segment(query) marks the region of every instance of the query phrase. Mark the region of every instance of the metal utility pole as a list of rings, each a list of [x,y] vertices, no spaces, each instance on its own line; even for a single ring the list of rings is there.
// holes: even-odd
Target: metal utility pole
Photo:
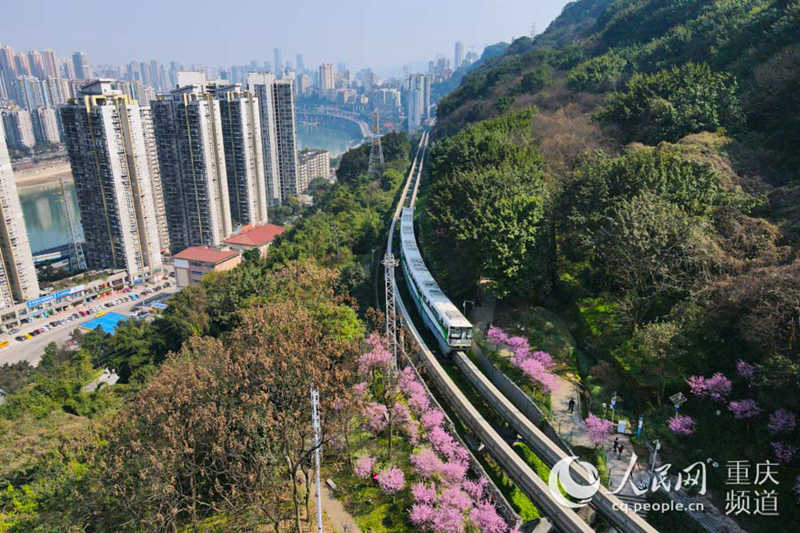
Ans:
[[[67,181],[63,176],[60,180],[61,193],[61,197],[63,204],[68,227],[69,235],[74,248],[75,264],[77,270],[86,270],[86,262],[82,247],[78,241],[76,219],[72,206],[71,199],[68,195],[67,186]]]
[[[379,132],[380,128],[378,111],[376,110],[373,114],[374,119],[369,158],[368,171],[368,175],[372,178],[376,178],[383,172],[384,166],[384,158],[382,150],[381,139]]]
[[[316,479],[317,518],[318,533],[323,533],[322,510],[320,472],[320,435],[321,427],[318,409],[319,403],[319,394],[317,390],[312,387],[311,392],[312,416],[312,426],[314,433],[314,449],[315,457]]]
[[[399,265],[399,261],[395,258],[391,252],[387,252],[382,264],[384,266],[385,276],[386,326],[386,335],[389,340],[394,358],[394,367],[397,368],[397,346],[396,323],[395,292],[394,294],[395,278],[395,268]]]

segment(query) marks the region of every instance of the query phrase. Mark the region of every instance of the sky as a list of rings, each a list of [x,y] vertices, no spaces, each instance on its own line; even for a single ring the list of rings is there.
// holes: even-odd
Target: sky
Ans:
[[[442,56],[452,59],[455,41],[463,41],[466,50],[480,54],[486,45],[530,34],[532,24],[540,32],[559,14],[567,0],[264,0],[136,0],[132,2],[89,0],[26,0],[13,2],[5,0],[0,21],[0,43],[12,46],[16,51],[51,48],[61,57],[67,57],[77,50],[85,51],[91,64],[124,64],[131,60],[178,61],[185,64],[229,65],[272,60],[274,47],[281,48],[283,59],[294,63],[296,53],[302,53],[307,68],[326,62],[345,62],[351,69],[370,66],[378,70],[400,69],[404,64],[423,65],[431,58]]]

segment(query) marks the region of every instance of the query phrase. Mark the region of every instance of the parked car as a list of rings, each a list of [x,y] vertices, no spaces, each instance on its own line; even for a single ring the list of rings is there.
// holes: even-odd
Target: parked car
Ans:
[[[15,340],[19,342],[24,342],[26,340],[25,336],[17,336],[16,335]]]
[[[11,334],[14,334],[19,332],[19,328],[12,328],[10,331]]]

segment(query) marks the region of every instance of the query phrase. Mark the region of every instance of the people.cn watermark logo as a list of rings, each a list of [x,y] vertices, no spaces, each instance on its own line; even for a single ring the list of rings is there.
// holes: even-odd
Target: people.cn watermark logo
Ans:
[[[600,480],[598,471],[591,463],[579,460],[577,456],[567,456],[558,461],[551,469],[548,480],[549,489],[553,499],[563,506],[571,508],[580,508],[589,503],[600,487]],[[577,462],[579,466],[583,468],[587,475],[592,481],[588,485],[579,483],[572,477],[570,470],[573,462]],[[564,497],[564,493],[577,501],[573,502]]]

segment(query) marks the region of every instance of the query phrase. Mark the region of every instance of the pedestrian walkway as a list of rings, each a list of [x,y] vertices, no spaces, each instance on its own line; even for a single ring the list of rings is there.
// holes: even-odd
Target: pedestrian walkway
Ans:
[[[321,491],[323,514],[323,520],[325,524],[325,530],[334,533],[361,533],[361,530],[350,513],[344,507],[327,486],[323,486]],[[315,501],[313,511],[312,523],[316,523]],[[311,494],[316,494],[313,490]]]

